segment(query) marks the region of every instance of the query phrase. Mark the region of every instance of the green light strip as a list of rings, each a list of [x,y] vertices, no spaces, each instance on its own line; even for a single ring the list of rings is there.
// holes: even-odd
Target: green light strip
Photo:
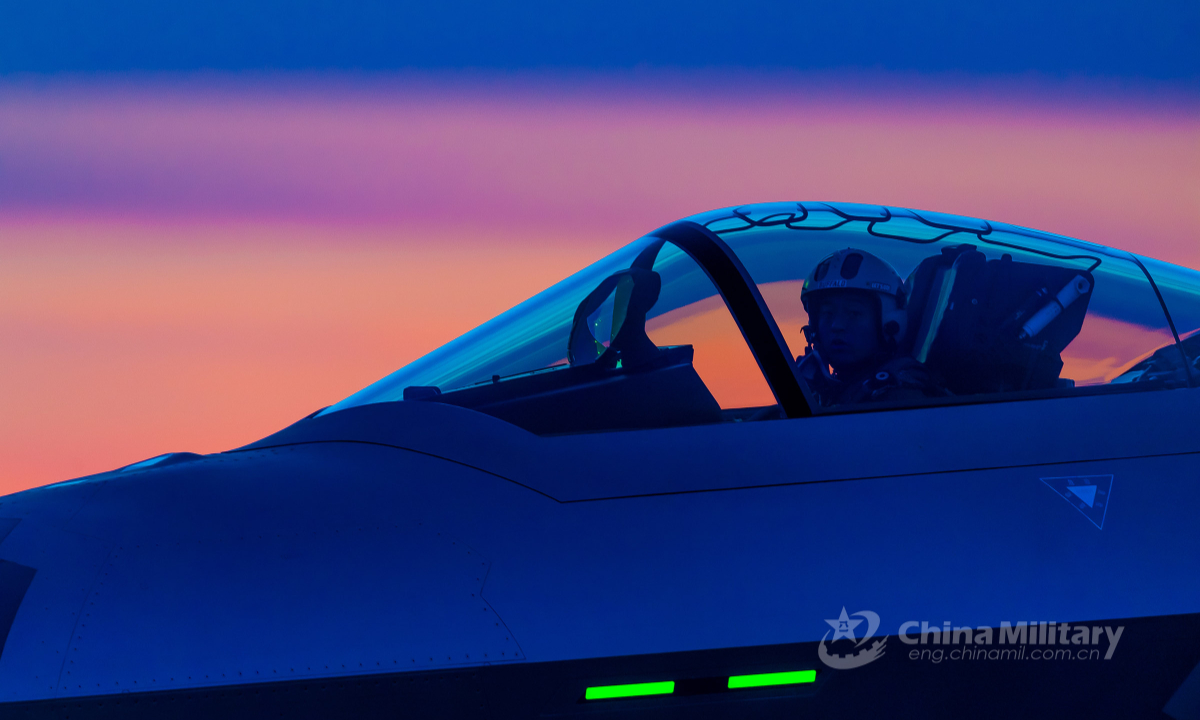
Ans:
[[[784,672],[733,676],[728,679],[728,688],[733,689],[811,683],[816,681],[816,670]]]
[[[585,692],[585,700],[594,700],[670,694],[674,692],[675,683],[671,681],[655,682],[593,687],[588,687]]]

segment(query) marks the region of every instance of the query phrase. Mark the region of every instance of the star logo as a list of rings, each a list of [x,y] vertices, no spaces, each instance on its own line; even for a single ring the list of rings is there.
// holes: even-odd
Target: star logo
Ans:
[[[880,619],[877,613],[865,610],[849,614],[844,606],[836,619],[825,619],[832,630],[826,632],[818,646],[818,656],[825,665],[835,669],[846,670],[862,666],[876,660],[884,654],[886,637],[868,643],[874,636],[879,627]],[[849,654],[839,655],[831,651],[827,646],[827,642],[831,644],[840,639],[844,639],[856,643]],[[865,618],[868,623],[861,639],[857,638],[856,629]]]
[[[844,606],[841,610],[840,616],[836,619],[826,619],[825,622],[829,624],[834,630],[832,641],[836,641],[840,638],[844,638],[853,641],[857,640],[853,630],[863,621],[860,619],[851,619],[846,610]]]

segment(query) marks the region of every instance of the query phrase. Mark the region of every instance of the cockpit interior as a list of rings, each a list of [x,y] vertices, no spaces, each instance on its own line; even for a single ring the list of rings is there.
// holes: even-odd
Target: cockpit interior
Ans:
[[[1164,390],[1199,382],[1200,276],[1192,271],[1143,259],[1126,252],[1042,232],[970,218],[881,206],[807,202],[754,205],[709,212],[662,227],[321,413],[379,402],[441,402],[485,413],[541,435],[791,419],[823,414],[1120,392]],[[885,318],[877,313],[888,360],[919,370],[923,391],[898,396],[875,392],[844,402],[815,386],[815,381],[848,383],[813,347],[813,318],[802,297],[821,259],[848,248],[879,258],[896,271],[900,288],[884,282],[865,285],[898,298],[899,319],[884,331]],[[836,276],[819,283],[826,291],[848,285]],[[882,370],[865,375],[868,385],[889,374]]]

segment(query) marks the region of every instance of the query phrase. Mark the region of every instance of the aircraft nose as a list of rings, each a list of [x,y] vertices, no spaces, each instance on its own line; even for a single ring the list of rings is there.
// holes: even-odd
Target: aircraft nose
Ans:
[[[121,692],[122,688],[232,684],[284,678],[321,677],[513,661],[524,657],[514,635],[482,594],[491,560],[467,530],[483,514],[495,515],[506,494],[533,494],[481,471],[419,453],[365,444],[318,443],[214,456],[157,470],[121,474],[99,483],[71,513],[58,512],[59,524],[22,518],[0,549],[0,556],[36,570],[23,602],[39,609],[19,617],[0,662],[0,692],[41,686],[63,695]]]

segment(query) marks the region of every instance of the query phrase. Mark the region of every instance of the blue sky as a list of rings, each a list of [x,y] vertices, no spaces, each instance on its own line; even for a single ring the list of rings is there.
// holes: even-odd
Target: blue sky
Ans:
[[[513,70],[542,68],[608,70],[643,66],[685,68],[731,67],[812,70],[846,69],[979,75],[1039,74],[1054,77],[1086,76],[1191,86],[1200,80],[1200,1],[1094,2],[1082,0],[969,3],[934,0],[870,0],[855,2],[772,2],[768,0],[700,0],[665,2],[638,0],[563,0],[508,3],[461,2],[403,3],[369,0],[352,3],[330,0],[207,0],[165,1],[9,0],[0,5],[0,73],[167,71],[477,69]]]

